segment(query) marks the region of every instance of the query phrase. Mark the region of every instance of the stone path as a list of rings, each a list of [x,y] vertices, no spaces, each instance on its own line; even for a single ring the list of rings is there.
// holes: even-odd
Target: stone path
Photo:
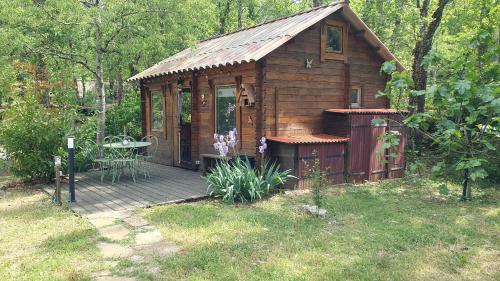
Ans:
[[[107,260],[107,264],[112,267],[116,267],[119,260],[126,259],[132,263],[132,267],[127,268],[125,271],[119,272],[119,276],[114,276],[110,271],[103,271],[98,273],[94,276],[95,280],[102,281],[135,281],[136,279],[132,277],[127,277],[134,269],[133,265],[145,265],[146,271],[153,276],[159,274],[159,268],[156,264],[154,257],[166,257],[174,255],[180,251],[181,247],[172,242],[164,241],[160,232],[146,220],[131,211],[112,211],[108,212],[95,213],[87,216],[88,220],[97,228],[100,234],[107,241],[98,243],[97,245],[103,257]]]

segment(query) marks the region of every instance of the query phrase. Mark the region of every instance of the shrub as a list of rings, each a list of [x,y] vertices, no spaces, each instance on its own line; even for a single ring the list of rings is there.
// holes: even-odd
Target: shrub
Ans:
[[[251,164],[248,158],[235,157],[233,161],[220,161],[206,178],[208,185],[208,194],[213,197],[220,198],[225,202],[232,203],[236,201],[243,202],[251,202],[260,199],[264,196],[274,191],[277,186],[286,182],[291,176],[289,170],[281,172],[278,164],[271,164],[266,160],[259,168],[253,169]]]
[[[309,181],[311,185],[312,197],[313,204],[317,206],[317,210],[323,206],[324,196],[323,192],[325,188],[330,184],[327,177],[327,172],[321,169],[321,163],[316,151],[313,151],[313,155],[314,159],[313,165],[311,166],[306,163],[305,178]]]
[[[93,161],[97,154],[97,146],[95,142],[96,138],[96,134],[98,123],[97,117],[83,117],[80,119],[78,124],[75,124],[74,134],[75,140],[75,163],[77,171],[84,171],[92,167]]]
[[[65,137],[69,128],[71,117],[70,112],[63,110],[45,108],[39,104],[37,100],[32,96],[28,96],[22,99],[16,99],[5,112],[4,119],[0,128],[0,139],[9,161],[11,172],[16,176],[24,178],[39,179],[47,180],[53,178],[53,160],[54,156],[60,154],[60,151],[65,150]]]

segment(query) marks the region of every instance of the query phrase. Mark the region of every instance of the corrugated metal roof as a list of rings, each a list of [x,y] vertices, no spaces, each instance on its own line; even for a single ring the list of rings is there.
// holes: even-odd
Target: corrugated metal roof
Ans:
[[[319,7],[290,16],[265,23],[235,32],[229,33],[199,42],[195,48],[188,48],[164,60],[129,79],[131,81],[152,78],[175,73],[251,62],[259,60],[291,39],[306,29],[342,8],[344,15],[348,18],[357,17],[353,22],[362,30],[367,30],[366,26],[352,11],[345,2],[337,2]],[[373,37],[370,41],[380,47],[380,55],[386,60],[396,59],[372,32],[364,32],[364,34]]]
[[[291,144],[307,144],[330,143],[342,143],[347,142],[351,139],[348,138],[325,134],[318,134],[314,135],[299,135],[295,136],[277,137],[268,137],[267,139],[271,141],[282,143]]]
[[[327,112],[331,113],[350,114],[393,114],[404,113],[408,111],[400,111],[393,109],[377,108],[373,108],[375,109],[328,109],[324,111]]]

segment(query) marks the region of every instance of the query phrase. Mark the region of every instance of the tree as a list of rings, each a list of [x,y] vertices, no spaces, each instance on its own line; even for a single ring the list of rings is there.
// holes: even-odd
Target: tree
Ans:
[[[323,4],[322,2],[324,1],[320,0],[313,0],[313,7],[318,7],[322,5]]]
[[[90,73],[95,81],[98,103],[99,125],[96,134],[96,141],[101,148],[105,133],[106,103],[105,80],[105,68],[107,56],[111,56],[121,48],[116,43],[126,36],[142,21],[146,21],[146,14],[161,10],[146,1],[119,1],[87,0],[85,1],[39,1],[32,3],[21,2],[16,4],[24,8],[17,14],[22,20],[10,22],[19,32],[32,40],[25,45],[30,54],[41,55],[48,59],[62,60],[71,63],[74,67],[78,65]]]
[[[423,0],[420,7],[420,0],[417,0],[417,6],[420,10],[420,14],[421,22],[419,30],[419,34],[413,50],[412,76],[416,91],[425,90],[427,83],[427,73],[422,63],[425,56],[431,51],[435,34],[441,22],[444,10],[447,4],[453,0],[439,0],[437,7],[433,12],[429,23],[427,24],[431,0]],[[410,97],[410,105],[413,106],[412,110],[416,109],[417,112],[424,112],[425,108],[425,96],[421,95],[422,96]]]
[[[493,159],[498,158],[498,145],[500,141],[500,86],[498,82],[500,77],[498,34],[499,28],[496,20],[500,12],[491,5],[486,5],[484,0],[482,7],[482,17],[470,40],[461,43],[466,45],[463,52],[455,56],[450,60],[439,54],[431,51],[422,61],[422,66],[426,72],[431,68],[437,69],[440,74],[427,89],[410,91],[411,84],[407,75],[395,72],[395,65],[388,63],[384,64],[383,71],[391,75],[390,88],[384,95],[400,95],[407,94],[411,97],[426,97],[430,102],[430,110],[426,112],[414,112],[404,121],[408,127],[419,130],[420,134],[431,141],[430,146],[426,147],[426,153],[441,159],[432,167],[433,173],[452,175],[454,171],[461,173],[463,189],[462,194],[462,200],[468,200],[472,199],[471,182],[488,177],[488,169],[495,172],[499,169],[498,162],[488,163]],[[497,167],[487,167],[496,163]]]

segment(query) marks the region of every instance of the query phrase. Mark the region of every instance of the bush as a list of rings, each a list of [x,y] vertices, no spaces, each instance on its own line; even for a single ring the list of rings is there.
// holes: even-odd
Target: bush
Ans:
[[[313,204],[317,206],[317,210],[319,211],[319,208],[323,207],[324,197],[323,191],[326,187],[330,185],[327,176],[328,172],[321,169],[321,163],[316,150],[312,152],[314,159],[313,165],[311,167],[306,161],[306,165],[305,178],[311,183],[312,198]]]
[[[28,96],[23,99],[16,99],[5,112],[4,119],[0,128],[0,139],[5,151],[10,165],[10,169],[13,175],[24,178],[38,179],[47,180],[53,178],[53,168],[54,156],[60,154],[65,148],[65,137],[69,129],[71,117],[70,112],[63,110],[52,109],[50,110],[41,106],[33,96]]]
[[[131,93],[127,95],[121,104],[113,107],[107,114],[106,119],[106,135],[123,135],[125,126],[127,129],[127,134],[137,139],[141,138],[142,133],[141,124],[141,117],[140,102],[139,97],[136,93]]]
[[[244,202],[251,202],[260,199],[264,196],[274,191],[277,186],[285,183],[288,179],[292,177],[289,170],[282,172],[279,171],[279,165],[275,164],[271,164],[267,161],[264,161],[260,168],[253,169],[250,161],[246,157],[244,161],[240,157],[236,157],[233,161],[219,161],[216,166],[206,178],[208,185],[208,194],[213,197],[220,198],[225,202],[234,203],[235,201]]]
[[[97,154],[96,136],[98,121],[96,117],[83,117],[79,120],[79,124],[75,124],[74,134],[75,140],[75,160],[76,170],[80,172],[85,171],[92,167],[93,161]]]

